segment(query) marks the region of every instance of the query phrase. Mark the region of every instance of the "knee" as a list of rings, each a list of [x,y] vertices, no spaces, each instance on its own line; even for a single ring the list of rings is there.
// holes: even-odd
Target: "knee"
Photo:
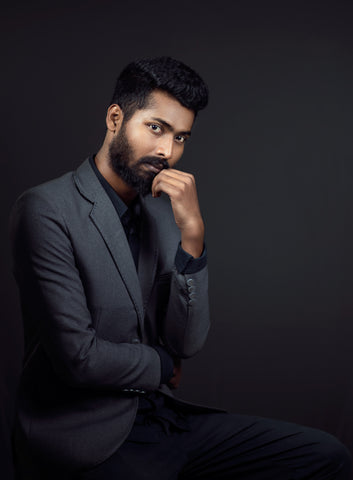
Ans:
[[[330,473],[334,479],[347,480],[350,478],[350,474],[352,466],[352,458],[350,453],[346,447],[335,437],[326,433],[325,435],[320,443],[320,451],[322,459],[326,462],[327,468]]]

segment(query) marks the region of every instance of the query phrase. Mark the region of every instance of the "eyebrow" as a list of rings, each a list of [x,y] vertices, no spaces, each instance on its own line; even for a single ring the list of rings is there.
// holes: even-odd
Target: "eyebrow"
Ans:
[[[174,132],[174,130],[172,126],[169,123],[162,119],[157,117],[153,117],[152,120],[160,123],[164,126],[170,131]],[[191,131],[183,131],[176,133],[179,135],[191,136]]]

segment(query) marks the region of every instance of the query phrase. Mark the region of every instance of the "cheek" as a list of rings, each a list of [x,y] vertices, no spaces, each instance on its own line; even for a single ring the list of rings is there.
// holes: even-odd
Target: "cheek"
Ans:
[[[172,167],[179,161],[182,156],[184,151],[184,147],[177,147],[175,150],[173,157],[169,162],[169,165]]]
[[[153,136],[143,131],[141,132],[136,134],[132,136],[131,140],[131,144],[133,148],[133,150],[136,156],[143,156],[151,152],[152,152],[155,147],[155,142]]]

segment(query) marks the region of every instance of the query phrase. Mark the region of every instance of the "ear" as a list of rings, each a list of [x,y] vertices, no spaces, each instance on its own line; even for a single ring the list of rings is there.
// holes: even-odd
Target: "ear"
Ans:
[[[110,132],[115,133],[120,130],[121,125],[123,120],[123,113],[119,105],[117,104],[113,104],[108,107],[106,118],[106,122],[107,128]]]

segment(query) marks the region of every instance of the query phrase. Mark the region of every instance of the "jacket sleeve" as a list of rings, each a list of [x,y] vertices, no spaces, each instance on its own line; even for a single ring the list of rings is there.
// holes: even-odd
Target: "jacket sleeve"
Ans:
[[[13,209],[10,222],[10,231],[13,249],[14,274],[19,287],[23,314],[27,324],[27,331],[36,332],[39,344],[43,347],[56,373],[67,383],[73,386],[136,391],[141,390],[153,390],[159,387],[161,368],[159,356],[156,350],[144,344],[124,343],[114,343],[99,337],[96,333],[92,321],[79,271],[76,265],[69,232],[61,215],[48,199],[32,190],[20,197]]]
[[[176,356],[182,358],[187,358],[192,356],[198,352],[204,344],[210,327],[209,312],[208,289],[208,273],[206,255],[205,251],[201,259],[193,260],[189,254],[189,261],[184,261],[186,255],[180,256],[180,245],[179,245],[174,268],[172,274],[169,301],[163,329],[163,341],[171,353]]]

